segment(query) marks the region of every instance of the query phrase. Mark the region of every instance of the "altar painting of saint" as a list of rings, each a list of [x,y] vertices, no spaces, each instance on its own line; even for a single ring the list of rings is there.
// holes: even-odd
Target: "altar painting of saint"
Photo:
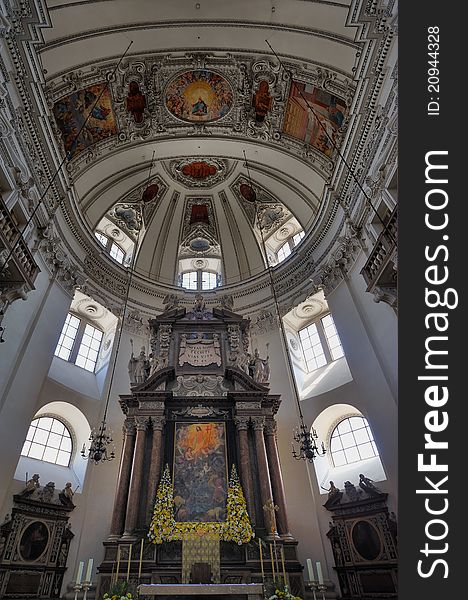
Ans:
[[[201,423],[176,423],[175,434],[174,461],[174,492],[175,520],[179,522],[217,522],[226,520],[227,479],[226,436],[224,423],[209,422]]]

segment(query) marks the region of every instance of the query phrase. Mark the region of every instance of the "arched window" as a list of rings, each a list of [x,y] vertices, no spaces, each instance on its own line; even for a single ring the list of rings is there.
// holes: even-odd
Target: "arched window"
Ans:
[[[69,466],[73,450],[72,436],[68,428],[62,421],[54,417],[44,416],[33,420],[29,429],[20,455],[51,463],[65,466]]]
[[[94,372],[103,336],[103,332],[92,325],[70,313],[67,316],[54,355],[74,364],[91,372]]]
[[[333,463],[335,467],[358,462],[370,458],[375,457],[379,455],[371,430],[366,419],[361,416],[353,416],[344,419],[336,426],[331,435],[330,440],[330,450]]]

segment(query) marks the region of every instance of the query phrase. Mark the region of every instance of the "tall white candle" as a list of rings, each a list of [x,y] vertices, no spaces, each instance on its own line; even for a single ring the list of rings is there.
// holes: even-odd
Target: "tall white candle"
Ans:
[[[314,581],[314,575],[312,562],[310,558],[309,558],[306,560],[308,572],[308,580],[310,581]]]
[[[86,576],[85,581],[87,582],[91,582],[91,579],[93,567],[93,562],[94,562],[93,558],[90,558],[88,561]]]
[[[80,561],[79,564],[77,573],[76,578],[76,585],[80,585],[81,583],[82,576],[84,567],[84,561]]]
[[[316,563],[316,564],[318,580],[320,585],[324,584],[323,583],[323,576],[322,571],[321,564],[318,560]]]

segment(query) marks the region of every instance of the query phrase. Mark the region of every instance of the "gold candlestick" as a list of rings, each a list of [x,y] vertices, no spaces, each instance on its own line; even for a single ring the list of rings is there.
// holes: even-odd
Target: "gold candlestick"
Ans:
[[[121,554],[121,550],[120,545],[118,545],[117,556],[117,564],[116,571],[115,582],[119,581],[118,580],[119,574],[120,560]]]
[[[265,578],[264,575],[263,555],[262,546],[262,542],[260,538],[259,540],[259,546],[260,562],[261,566],[262,582],[263,583]]]
[[[127,582],[129,581],[130,571],[131,562],[132,548],[133,545],[131,544],[129,548],[128,566],[127,571]]]
[[[275,581],[276,577],[275,573],[275,569],[273,553],[273,546],[270,542],[270,550],[272,569],[272,573],[273,581]]]
[[[141,539],[141,544],[139,562],[138,581],[140,581],[141,575],[142,566],[143,550],[144,542],[144,538]]]
[[[281,546],[281,560],[283,573],[284,585],[286,586],[287,583],[286,578],[285,561],[284,552],[284,548],[285,547]]]

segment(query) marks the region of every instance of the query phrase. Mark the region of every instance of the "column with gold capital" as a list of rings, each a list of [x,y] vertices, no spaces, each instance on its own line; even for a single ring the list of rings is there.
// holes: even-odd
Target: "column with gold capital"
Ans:
[[[277,432],[277,425],[275,419],[267,419],[264,430],[266,449],[274,501],[278,507],[276,515],[276,520],[279,533],[281,537],[293,538],[289,531],[283,482],[278,452],[276,436]]]
[[[267,505],[271,502],[273,497],[265,445],[264,435],[265,417],[251,417],[254,432],[256,456],[257,457],[258,475],[260,487],[262,507]],[[275,515],[273,511],[264,511],[265,525],[269,536],[275,537],[277,529]]]
[[[148,422],[147,417],[139,417],[135,417],[136,435],[134,458],[131,476],[130,489],[128,498],[127,511],[125,522],[125,530],[124,537],[131,537],[137,525],[138,513],[143,471],[143,466],[145,447],[145,441]]]
[[[256,514],[253,493],[253,482],[249,449],[249,445],[248,432],[250,417],[246,416],[236,416],[234,420],[237,430],[240,465],[240,476],[246,501],[248,511],[251,523],[255,527],[256,519]]]
[[[109,539],[118,539],[123,533],[129,488],[135,441],[135,435],[136,431],[134,419],[127,419],[124,424],[123,429],[124,437],[121,462],[119,472],[117,487],[110,533]]]

